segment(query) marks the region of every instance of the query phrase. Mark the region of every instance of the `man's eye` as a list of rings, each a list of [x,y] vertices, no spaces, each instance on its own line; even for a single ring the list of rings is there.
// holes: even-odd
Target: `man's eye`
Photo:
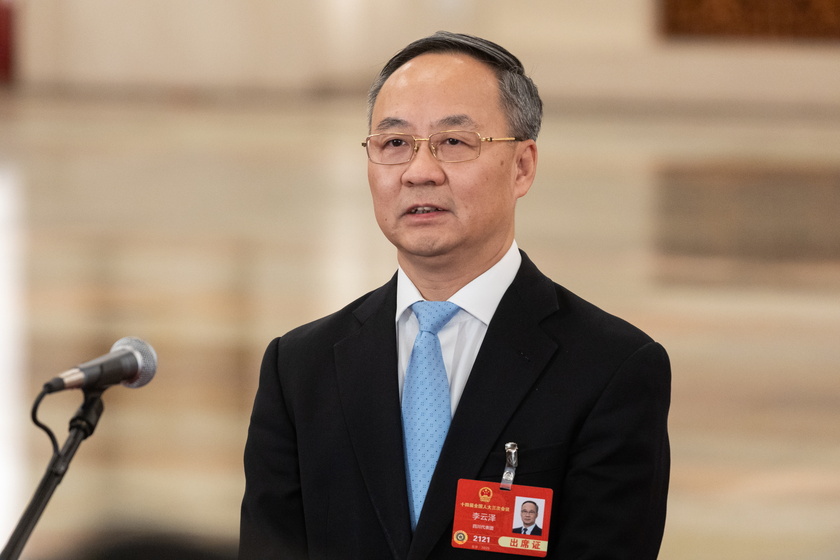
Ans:
[[[386,141],[383,148],[399,148],[407,146],[408,144],[405,139],[399,138],[391,138]]]

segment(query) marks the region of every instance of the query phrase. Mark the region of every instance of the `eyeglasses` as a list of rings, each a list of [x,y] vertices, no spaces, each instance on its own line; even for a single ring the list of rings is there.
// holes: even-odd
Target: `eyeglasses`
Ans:
[[[515,137],[496,138],[492,137],[482,137],[478,132],[455,130],[434,133],[427,138],[417,138],[409,134],[399,133],[389,133],[375,134],[368,136],[362,144],[366,149],[369,160],[374,164],[391,165],[403,164],[411,161],[419,149],[420,142],[427,142],[432,155],[439,161],[449,163],[463,162],[477,159],[481,152],[481,146],[483,142],[505,142],[522,141],[523,139]]]

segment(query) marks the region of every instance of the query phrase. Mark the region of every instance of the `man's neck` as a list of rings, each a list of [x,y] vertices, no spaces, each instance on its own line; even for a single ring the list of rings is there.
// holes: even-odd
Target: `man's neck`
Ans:
[[[511,247],[512,240],[500,250],[480,260],[476,259],[469,263],[460,262],[458,259],[437,257],[428,258],[408,257],[398,252],[398,263],[408,277],[417,288],[425,299],[429,301],[446,301],[461,289],[498,263]]]

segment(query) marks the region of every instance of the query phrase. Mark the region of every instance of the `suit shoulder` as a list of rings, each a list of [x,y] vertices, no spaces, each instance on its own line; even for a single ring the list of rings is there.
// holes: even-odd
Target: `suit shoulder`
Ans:
[[[650,387],[656,394],[661,394],[662,388],[670,386],[670,362],[667,351],[649,335],[626,320],[609,313],[560,286],[556,285],[560,306],[558,312],[545,319],[543,325],[559,345],[558,363],[563,363],[563,372],[577,372],[577,386],[589,386],[597,394],[617,379],[634,381],[636,387]]]
[[[331,347],[333,344],[359,329],[362,323],[370,315],[370,309],[385,303],[389,295],[390,283],[375,290],[368,292],[342,308],[328,315],[296,327],[275,340],[281,346],[301,346],[311,350],[313,346],[325,345]]]
[[[643,345],[654,341],[650,335],[628,321],[609,312],[577,295],[560,285],[554,284],[556,290],[561,311],[560,316],[577,323],[588,336],[596,335],[617,341],[621,340],[638,345]]]
[[[539,270],[523,251],[523,260],[519,273],[514,281],[511,292],[512,297],[508,302],[511,308],[520,308],[537,320],[550,332],[563,339],[578,338],[596,343],[602,347],[606,344],[610,347],[616,344],[626,344],[638,348],[654,341],[639,328],[591,303],[554,281]]]

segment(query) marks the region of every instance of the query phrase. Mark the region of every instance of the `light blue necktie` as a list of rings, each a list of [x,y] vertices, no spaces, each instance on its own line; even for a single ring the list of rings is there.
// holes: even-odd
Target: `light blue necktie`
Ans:
[[[451,410],[449,384],[437,333],[450,321],[460,308],[453,303],[420,301],[410,306],[420,324],[420,331],[416,337],[406,373],[402,401],[402,411],[410,510],[412,529],[416,526],[451,420]]]

